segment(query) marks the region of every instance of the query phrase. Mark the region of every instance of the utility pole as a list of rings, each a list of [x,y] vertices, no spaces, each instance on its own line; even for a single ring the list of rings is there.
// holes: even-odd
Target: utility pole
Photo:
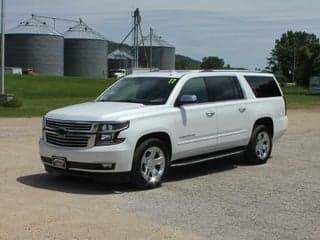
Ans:
[[[133,43],[132,47],[133,49],[134,59],[132,62],[132,67],[133,69],[137,69],[141,66],[145,67],[145,68],[149,68],[149,59],[146,48],[144,43],[147,38],[144,37],[142,32],[141,23],[142,20],[139,9],[138,7],[132,14],[133,23],[133,27],[120,44],[118,48],[120,49],[131,34],[133,37]],[[143,62],[140,66],[139,63],[139,52],[141,51],[140,46],[141,45],[144,50],[144,56],[143,60],[147,61],[146,62],[146,67]],[[140,36],[139,35],[140,32]],[[140,37],[140,41],[139,40]]]
[[[152,44],[153,38],[153,30],[154,29],[150,28],[150,52],[149,54],[150,58],[149,63],[150,61],[150,70],[151,72],[153,68],[152,63],[153,65],[152,61],[153,55],[152,56],[153,49],[152,51],[152,46],[153,42]]]
[[[139,9],[137,8],[134,12],[134,42],[135,64],[135,65],[136,70],[139,66],[139,26],[141,22],[141,18]]]
[[[295,82],[296,69],[297,55],[296,43],[294,43],[294,47],[293,52],[294,50],[293,55],[293,69],[292,78],[292,82]]]
[[[5,94],[5,8],[5,0],[1,0],[1,95],[4,96]]]

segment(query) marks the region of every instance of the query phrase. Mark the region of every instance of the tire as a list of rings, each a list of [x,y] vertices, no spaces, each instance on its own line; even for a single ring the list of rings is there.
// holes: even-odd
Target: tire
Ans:
[[[133,184],[137,187],[141,189],[148,189],[155,188],[161,185],[166,176],[168,171],[169,161],[169,154],[166,146],[163,141],[156,138],[151,138],[144,141],[138,145],[135,151],[131,175],[131,180]]]
[[[259,125],[254,128],[252,135],[245,154],[246,159],[249,164],[255,164],[253,165],[263,164],[267,162],[267,161],[270,157],[272,150],[272,136],[269,129],[265,126],[263,125]]]

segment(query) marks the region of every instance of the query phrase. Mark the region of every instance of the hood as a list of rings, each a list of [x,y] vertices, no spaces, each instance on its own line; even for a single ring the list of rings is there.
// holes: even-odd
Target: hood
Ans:
[[[63,120],[86,121],[107,121],[128,120],[124,118],[129,118],[129,116],[147,107],[142,104],[133,103],[105,102],[89,102],[87,103],[79,104],[66,107],[54,110],[48,113],[45,117],[49,118]]]

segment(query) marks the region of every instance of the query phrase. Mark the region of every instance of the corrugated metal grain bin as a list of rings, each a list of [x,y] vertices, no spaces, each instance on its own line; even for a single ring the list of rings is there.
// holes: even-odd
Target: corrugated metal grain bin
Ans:
[[[124,51],[117,49],[108,55],[108,66],[109,70],[123,69],[130,70],[132,69],[133,56]]]
[[[64,72],[64,67],[63,63],[64,59],[64,42],[63,37],[45,22],[32,18],[23,22],[22,22],[17,26],[7,31],[6,36],[6,66],[11,67],[19,67],[25,69],[32,69],[33,72],[48,75],[63,76]]]
[[[144,68],[147,67],[150,56],[150,50],[152,49],[152,66],[153,68],[157,68],[161,70],[174,70],[175,68],[175,47],[167,42],[159,36],[158,36],[154,34],[152,38],[152,41],[150,41],[150,35],[143,37],[143,40],[145,48],[143,46],[142,41],[140,41],[139,54],[139,66]],[[146,58],[147,56],[148,60]],[[151,47],[152,44],[152,48]]]
[[[81,21],[80,23],[73,27],[72,27],[64,33],[65,43],[65,54],[64,58],[65,66],[65,75],[70,76],[78,76],[100,78],[106,77],[108,74],[107,60],[108,56],[108,44],[106,40],[98,33]]]

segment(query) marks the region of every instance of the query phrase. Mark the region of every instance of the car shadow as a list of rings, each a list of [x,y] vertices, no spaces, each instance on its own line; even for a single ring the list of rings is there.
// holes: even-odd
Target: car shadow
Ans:
[[[140,191],[130,184],[112,185],[106,183],[98,179],[56,174],[39,173],[37,174],[28,175],[17,178],[17,181],[22,184],[35,188],[50,190],[74,194],[97,195],[118,194],[122,194],[128,192]],[[240,158],[234,157],[230,158],[217,159],[212,161],[180,167],[177,167],[169,169],[169,174],[165,182],[175,182],[182,181],[185,179],[189,179],[235,169],[240,162]]]
[[[185,166],[180,167],[176,167],[169,169],[169,174],[167,179],[165,180],[168,182],[172,182],[181,181],[187,179],[194,178],[202,176],[209,175],[220,172],[228,171],[237,168],[237,164],[239,160],[239,158],[233,157],[227,157],[229,158],[224,158],[196,164]]]
[[[17,178],[17,181],[22,184],[35,188],[43,189],[68,193],[75,194],[96,195],[119,194],[126,192],[131,192],[136,190],[129,185],[109,185],[97,179],[92,178],[88,178],[58,174],[38,173],[40,174],[35,174],[24,176]]]

